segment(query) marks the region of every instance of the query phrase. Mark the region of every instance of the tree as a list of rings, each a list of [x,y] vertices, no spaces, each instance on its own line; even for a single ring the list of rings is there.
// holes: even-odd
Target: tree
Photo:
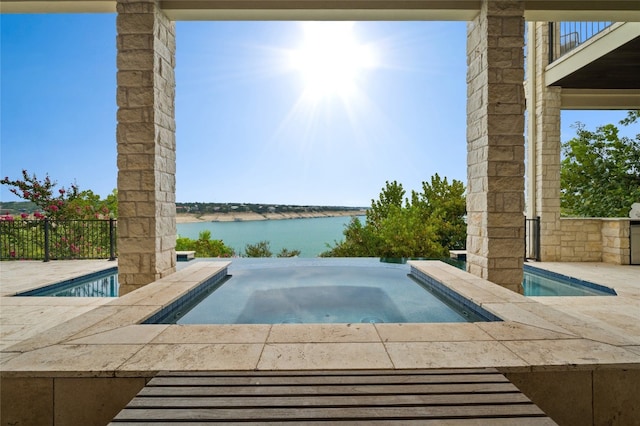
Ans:
[[[296,257],[300,255],[301,251],[296,249],[292,250],[290,250],[286,248],[282,248],[280,252],[276,256],[280,258],[292,257]]]
[[[405,191],[400,183],[387,181],[378,200],[372,200],[371,209],[367,211],[366,222],[364,226],[357,217],[349,223],[343,232],[345,239],[331,247],[321,256],[330,257],[344,256],[373,257],[421,257],[438,258],[448,255],[448,250],[464,248],[466,241],[466,224],[464,219],[466,212],[465,189],[463,183],[454,179],[450,185],[446,178],[441,178],[436,173],[429,182],[422,182],[422,192],[412,191],[411,199],[404,199]]]
[[[561,167],[561,208],[564,215],[591,217],[626,217],[633,203],[640,201],[640,133],[633,139],[626,137],[618,137],[619,129],[613,124],[601,126],[594,131],[588,131],[582,123],[576,123],[577,136],[563,144],[562,150],[563,156]],[[635,123],[639,116],[639,111],[630,111],[628,117],[620,123],[627,125]]]
[[[30,175],[27,171],[23,169],[22,174],[23,179],[10,180],[8,176],[0,180],[0,184],[6,185],[10,187],[9,191],[21,198],[34,203],[48,217],[52,219],[78,219],[107,218],[117,212],[117,196],[116,190],[104,201],[90,190],[81,191],[76,183],[72,184],[68,188],[62,187],[56,191],[57,182],[51,180],[47,174],[43,180],[38,179],[35,174]],[[35,217],[41,217],[40,213]]]
[[[245,247],[245,257],[272,257],[273,253],[271,252],[270,245],[269,241],[261,241],[255,244],[247,244]]]

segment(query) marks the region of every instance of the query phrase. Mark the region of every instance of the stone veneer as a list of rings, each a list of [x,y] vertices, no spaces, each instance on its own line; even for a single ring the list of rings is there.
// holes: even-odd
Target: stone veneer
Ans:
[[[560,259],[564,262],[601,262],[624,265],[628,265],[630,261],[630,220],[613,218],[564,218],[559,221],[561,230],[557,234],[560,240]]]
[[[529,162],[528,177],[528,194],[527,217],[540,216],[540,257],[542,261],[587,262],[604,262],[616,264],[630,264],[629,221],[624,219],[578,218],[561,218],[561,209],[560,205],[561,189],[560,175],[561,165],[561,88],[545,85],[545,71],[549,64],[549,26],[547,22],[529,23],[529,42],[536,47],[530,50],[531,54],[528,66],[529,75],[527,101],[532,107],[529,112],[528,151],[530,156],[535,161]]]
[[[467,39],[468,70],[467,75],[467,116],[468,172],[467,205],[468,220],[467,233],[467,267],[469,272],[517,292],[522,292],[524,245],[524,113],[524,95],[522,82],[524,78],[524,6],[522,1],[490,1],[484,0],[478,17],[468,24]]]
[[[118,223],[119,271],[120,294],[123,295],[175,271],[176,261],[175,249],[176,235],[175,204],[175,72],[175,24],[165,16],[156,0],[118,0],[117,5],[117,68],[117,92],[118,191],[119,214]]]
[[[533,87],[530,86],[527,101],[530,106],[529,117],[531,127],[528,135],[529,153],[535,164],[529,163],[530,170],[528,171],[529,187],[528,217],[540,216],[541,261],[555,260],[560,257],[561,243],[559,234],[561,230],[560,217],[560,169],[561,129],[560,125],[561,99],[561,87],[547,87],[544,81],[544,72],[549,63],[549,34],[548,23],[532,23],[528,26],[532,36],[530,40],[535,45],[535,49],[528,49],[532,52],[529,67],[529,73],[533,74]]]

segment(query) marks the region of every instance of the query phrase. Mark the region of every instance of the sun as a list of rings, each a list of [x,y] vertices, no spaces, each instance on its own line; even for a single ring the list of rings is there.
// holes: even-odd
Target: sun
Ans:
[[[359,81],[362,77],[363,71],[376,66],[375,54],[371,45],[363,44],[358,41],[353,30],[354,22],[309,22],[303,24],[304,35],[299,46],[291,52],[291,61],[293,68],[299,71],[305,88],[305,96],[316,100],[333,97],[347,98],[357,90]]]

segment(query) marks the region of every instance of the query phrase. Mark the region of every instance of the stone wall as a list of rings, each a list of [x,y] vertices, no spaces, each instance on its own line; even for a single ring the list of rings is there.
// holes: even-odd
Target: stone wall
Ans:
[[[155,0],[119,0],[117,4],[117,64],[118,68],[117,83],[118,124],[117,129],[118,153],[118,201],[119,205],[118,236],[120,296],[175,271],[176,262],[175,251],[176,234],[175,207],[175,117],[174,109],[175,89],[175,24],[166,17]]]
[[[630,219],[613,219],[602,219],[602,261],[606,263],[619,264],[625,265],[630,263],[631,250],[630,243]]]
[[[625,265],[630,263],[630,220],[615,218],[563,218],[559,221],[561,229],[557,234],[559,241],[560,253],[558,261],[569,262],[601,262]]]
[[[600,219],[568,218],[564,218],[560,220],[561,230],[559,233],[560,245],[560,261],[569,262],[600,262],[602,259],[602,238],[601,223]]]
[[[468,215],[467,232],[467,267],[469,272],[515,291],[522,292],[522,268],[524,253],[524,225],[522,215],[524,208],[524,95],[522,82],[524,77],[524,32],[523,1],[483,1],[479,16],[468,24],[467,39],[468,70],[467,75],[467,144],[468,150],[467,211]]]
[[[538,371],[516,372],[504,372],[506,377],[558,424],[570,426],[615,425],[637,425],[640,412],[640,369],[632,365],[628,368],[598,365],[590,368],[559,366],[553,369],[547,367]]]

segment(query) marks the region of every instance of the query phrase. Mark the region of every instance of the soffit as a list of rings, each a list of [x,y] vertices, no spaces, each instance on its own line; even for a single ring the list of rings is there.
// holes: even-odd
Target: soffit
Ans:
[[[227,19],[276,20],[305,19],[324,20],[335,19],[348,20],[470,20],[478,14],[481,0],[160,0],[161,6],[167,15],[173,20],[218,20]],[[526,20],[545,21],[574,20],[640,21],[640,0],[524,0]],[[94,0],[1,0],[0,5],[0,13],[86,13],[115,12],[116,1]]]
[[[640,89],[640,35],[632,40],[553,83],[552,85],[575,89]]]

